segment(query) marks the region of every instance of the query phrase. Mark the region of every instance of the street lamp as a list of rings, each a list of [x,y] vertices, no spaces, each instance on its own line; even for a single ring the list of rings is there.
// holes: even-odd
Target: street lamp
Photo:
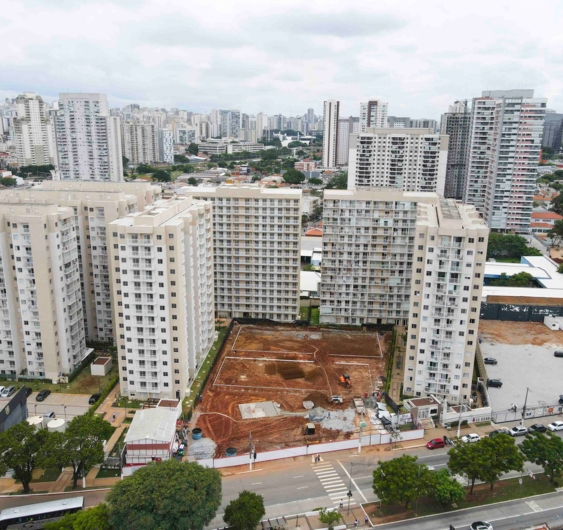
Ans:
[[[525,402],[522,411],[521,426],[524,426],[524,422],[526,409],[528,394],[528,392],[532,392],[527,386],[526,393]]]
[[[63,406],[64,408],[65,422],[67,418],[66,413],[67,406],[65,405]]]

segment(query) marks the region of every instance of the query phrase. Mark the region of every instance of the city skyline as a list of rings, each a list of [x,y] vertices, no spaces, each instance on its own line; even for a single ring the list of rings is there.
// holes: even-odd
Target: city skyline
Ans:
[[[287,3],[273,7],[241,3],[216,6],[169,3],[164,8],[150,0],[137,4],[98,3],[91,1],[54,7],[10,0],[3,14],[3,34],[8,45],[3,62],[4,82],[0,97],[14,97],[30,89],[52,102],[60,92],[106,92],[111,107],[121,107],[132,102],[151,107],[180,107],[197,112],[208,112],[214,108],[238,109],[250,113],[300,114],[313,106],[319,115],[323,99],[332,98],[342,101],[342,115],[356,114],[357,102],[374,96],[390,103],[394,114],[437,118],[452,101],[469,98],[484,89],[532,87],[555,108],[563,106],[561,71],[563,67],[556,40],[559,6],[551,1],[542,5],[542,24],[527,27],[523,34],[521,10],[477,2],[461,11],[435,3],[428,5],[348,5],[344,7],[335,3],[306,5]]]

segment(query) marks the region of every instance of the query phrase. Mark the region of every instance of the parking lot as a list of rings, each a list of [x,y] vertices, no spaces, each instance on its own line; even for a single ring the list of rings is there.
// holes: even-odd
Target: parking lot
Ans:
[[[530,389],[527,403],[528,407],[557,404],[559,394],[563,394],[563,358],[554,357],[554,350],[563,348],[563,331],[551,331],[541,323],[494,322],[504,330],[502,335],[490,330],[492,321],[487,321],[485,326],[480,328],[481,350],[484,357],[494,357],[498,360],[498,365],[486,365],[488,377],[500,379],[503,383],[502,388],[489,388],[492,410],[497,412],[509,409],[512,404],[517,404],[519,417],[525,400],[526,388]]]
[[[42,415],[47,412],[55,412],[57,418],[62,418],[71,419],[76,416],[85,414],[89,408],[88,402],[90,395],[76,394],[52,393],[42,402],[36,402],[37,391],[27,398],[28,416]],[[0,398],[0,406],[4,406],[4,403],[8,402],[11,398]]]

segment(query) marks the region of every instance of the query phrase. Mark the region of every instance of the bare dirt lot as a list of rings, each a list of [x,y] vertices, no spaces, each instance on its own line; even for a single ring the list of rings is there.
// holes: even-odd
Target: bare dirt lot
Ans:
[[[505,321],[481,320],[479,323],[479,336],[491,342],[516,345],[527,344],[536,346],[553,345],[561,345],[563,341],[563,330],[553,331],[547,328],[543,323],[531,322],[517,322]]]
[[[270,450],[304,444],[303,426],[306,421],[303,401],[312,401],[315,405],[331,410],[351,408],[353,397],[373,392],[380,376],[385,374],[392,334],[386,334],[287,327],[241,326],[235,325],[213,369],[202,396],[203,400],[197,411],[199,416],[195,425],[203,430],[203,436],[214,440],[217,444],[216,457],[224,456],[226,447],[233,447],[240,451],[247,450],[250,430],[257,450]],[[242,420],[238,404],[271,401],[280,404],[280,416]],[[307,436],[309,442],[329,441],[351,437],[350,433],[324,429],[318,425],[315,437]],[[349,374],[352,384],[352,388],[345,388],[339,381],[341,374]],[[342,395],[345,403],[338,405],[329,403],[329,397],[336,394]]]

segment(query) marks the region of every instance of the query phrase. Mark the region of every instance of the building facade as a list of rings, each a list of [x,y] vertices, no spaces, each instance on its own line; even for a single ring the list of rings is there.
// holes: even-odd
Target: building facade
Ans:
[[[457,101],[449,107],[448,112],[442,115],[440,133],[449,137],[444,196],[448,198],[454,198],[458,200],[462,200],[465,187],[465,181],[471,124],[471,111],[469,106],[467,100],[462,101]]]
[[[383,128],[387,127],[387,123],[388,103],[375,99],[368,100],[370,101],[360,103],[359,130],[358,132],[365,133],[368,128]]]
[[[121,392],[131,397],[142,398],[184,398],[213,343],[215,333],[213,309],[213,250],[211,205],[188,198],[157,201],[144,211],[131,214],[110,224],[109,244],[113,281],[114,317],[119,363]]]
[[[221,136],[224,138],[229,138],[238,139],[241,126],[241,114],[239,110],[220,110],[220,126]]]
[[[2,198],[0,202],[0,284],[0,309],[3,318],[0,322],[0,374],[25,374],[39,378],[58,379],[61,375],[70,373],[89,354],[85,341],[76,223],[73,208],[28,202],[24,200]]]
[[[533,90],[484,91],[481,97],[473,100],[466,184],[463,201],[475,206],[492,230],[522,233],[528,233],[533,203],[533,197],[536,186],[537,166],[540,155],[546,103],[546,99],[534,98]]]
[[[217,318],[243,317],[272,319],[279,321],[291,322],[299,317],[299,283],[302,191],[293,189],[270,189],[257,187],[225,185],[216,188],[202,187],[185,188],[186,194],[200,200],[211,202],[213,206],[213,213],[215,273],[215,309]]]
[[[323,113],[323,122],[324,126],[323,131],[323,165],[325,169],[335,168],[337,165],[338,141],[339,110],[340,102],[335,100],[328,100],[324,102]]]
[[[17,160],[20,167],[28,165],[51,165],[56,166],[57,161],[53,126],[42,98],[32,93],[24,93],[16,98],[17,117],[13,119],[14,139]]]
[[[159,149],[160,161],[170,164],[174,164],[174,150],[173,131],[169,129],[159,129],[158,132]]]
[[[122,151],[124,156],[129,159],[129,162],[135,165],[142,164],[149,164],[160,161],[158,129],[155,124],[143,124],[131,122],[121,122],[121,131]]]
[[[349,149],[349,142],[350,134],[357,133],[359,132],[359,118],[350,116],[349,118],[343,119],[339,119],[338,124],[337,158],[337,166],[348,165]]]
[[[444,190],[448,147],[448,136],[435,133],[430,129],[407,129],[373,128],[364,133],[350,134],[348,189],[363,187],[392,187],[415,192],[436,192],[443,194]]]
[[[554,112],[546,112],[542,140],[542,147],[546,147],[554,149],[556,152],[561,151],[563,139],[563,114],[559,114]]]
[[[473,206],[462,204],[451,199],[440,199],[438,203],[418,205],[415,240],[412,259],[412,273],[405,371],[403,390],[405,394],[415,396],[436,395],[447,399],[449,403],[469,403],[476,347],[478,340],[478,328],[489,230]]]
[[[69,93],[60,95],[59,108],[54,117],[56,141],[58,156],[58,168],[62,180],[97,180],[115,182],[123,182],[123,169],[120,118],[111,116],[105,94]]]
[[[44,181],[41,185],[28,189],[8,189],[0,191],[0,200],[12,201],[17,200],[31,203],[54,205],[72,209],[74,217],[74,232],[76,236],[85,337],[90,341],[114,343],[114,332],[111,299],[111,275],[107,244],[107,231],[110,222],[135,212],[142,211],[161,196],[161,187],[144,182],[118,183],[72,181]]]

